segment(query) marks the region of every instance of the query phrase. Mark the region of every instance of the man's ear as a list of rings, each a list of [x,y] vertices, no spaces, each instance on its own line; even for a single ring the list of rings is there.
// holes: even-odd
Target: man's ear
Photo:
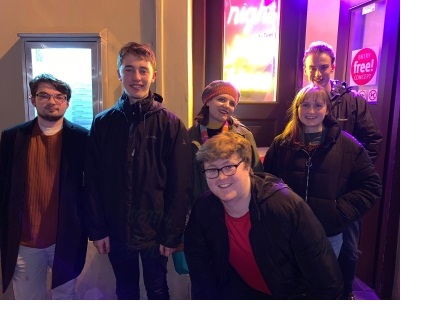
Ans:
[[[334,73],[335,69],[335,67],[336,67],[334,63],[331,65],[331,70],[332,68],[331,73]]]
[[[157,77],[157,71],[154,71],[153,78],[152,77],[152,82],[156,82],[155,81]]]
[[[118,80],[119,78],[120,82],[122,80],[119,69],[117,69]]]

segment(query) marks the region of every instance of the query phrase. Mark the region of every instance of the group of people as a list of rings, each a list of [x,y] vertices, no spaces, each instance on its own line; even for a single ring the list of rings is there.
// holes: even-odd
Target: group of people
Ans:
[[[37,110],[36,119],[2,131],[0,143],[0,241],[3,293],[12,282],[15,299],[46,299],[46,268],[52,268],[52,299],[74,299],[76,281],[85,264],[88,238],[100,254],[108,254],[116,280],[117,299],[140,299],[140,262],[147,299],[170,299],[167,277],[167,261],[182,241],[191,280],[191,299],[351,299],[361,218],[381,196],[382,185],[373,163],[378,154],[382,136],[364,100],[342,83],[329,79],[335,68],[333,48],[323,42],[315,42],[305,51],[304,69],[310,83],[298,92],[289,110],[290,120],[282,133],[275,137],[262,162],[253,135],[249,129],[233,116],[241,94],[229,81],[215,80],[205,87],[202,94],[203,106],[190,129],[164,106],[162,97],[149,89],[157,76],[156,57],[149,45],[130,42],[123,46],[118,54],[117,73],[124,92],[114,106],[96,115],[89,131],[63,118],[72,94],[68,84],[49,74],[39,75],[30,82],[31,102]]]

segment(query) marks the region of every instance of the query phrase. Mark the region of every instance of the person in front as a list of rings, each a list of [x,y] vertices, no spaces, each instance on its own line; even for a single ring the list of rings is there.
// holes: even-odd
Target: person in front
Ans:
[[[192,299],[339,299],[342,287],[342,279],[337,259],[327,238],[324,229],[307,204],[283,182],[275,176],[265,173],[253,173],[251,165],[252,151],[250,142],[238,134],[231,132],[223,132],[207,140],[197,152],[197,160],[201,164],[210,190],[202,194],[195,202],[185,232],[185,252],[190,271],[192,290]]]

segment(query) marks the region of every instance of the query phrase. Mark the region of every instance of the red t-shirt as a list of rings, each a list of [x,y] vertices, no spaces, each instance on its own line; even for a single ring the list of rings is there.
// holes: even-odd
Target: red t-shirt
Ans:
[[[270,295],[272,295],[262,276],[255,259],[252,250],[249,239],[249,233],[251,226],[249,212],[239,218],[232,218],[225,210],[225,221],[228,229],[230,250],[229,259],[230,263],[248,285],[257,290]]]

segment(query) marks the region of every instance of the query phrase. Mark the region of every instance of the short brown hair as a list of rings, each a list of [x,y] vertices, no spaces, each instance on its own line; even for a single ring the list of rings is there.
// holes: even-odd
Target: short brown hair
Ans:
[[[307,57],[311,54],[315,54],[319,55],[320,54],[325,53],[330,56],[332,65],[335,61],[335,55],[332,46],[325,42],[321,41],[313,41],[306,50],[304,54],[303,61],[303,66],[305,65],[305,61]]]
[[[156,58],[154,53],[150,45],[148,44],[142,44],[135,42],[130,42],[126,44],[120,49],[118,56],[117,63],[117,65],[119,69],[122,64],[123,60],[128,54],[132,54],[146,61],[149,61],[153,68],[155,72],[156,70]]]

